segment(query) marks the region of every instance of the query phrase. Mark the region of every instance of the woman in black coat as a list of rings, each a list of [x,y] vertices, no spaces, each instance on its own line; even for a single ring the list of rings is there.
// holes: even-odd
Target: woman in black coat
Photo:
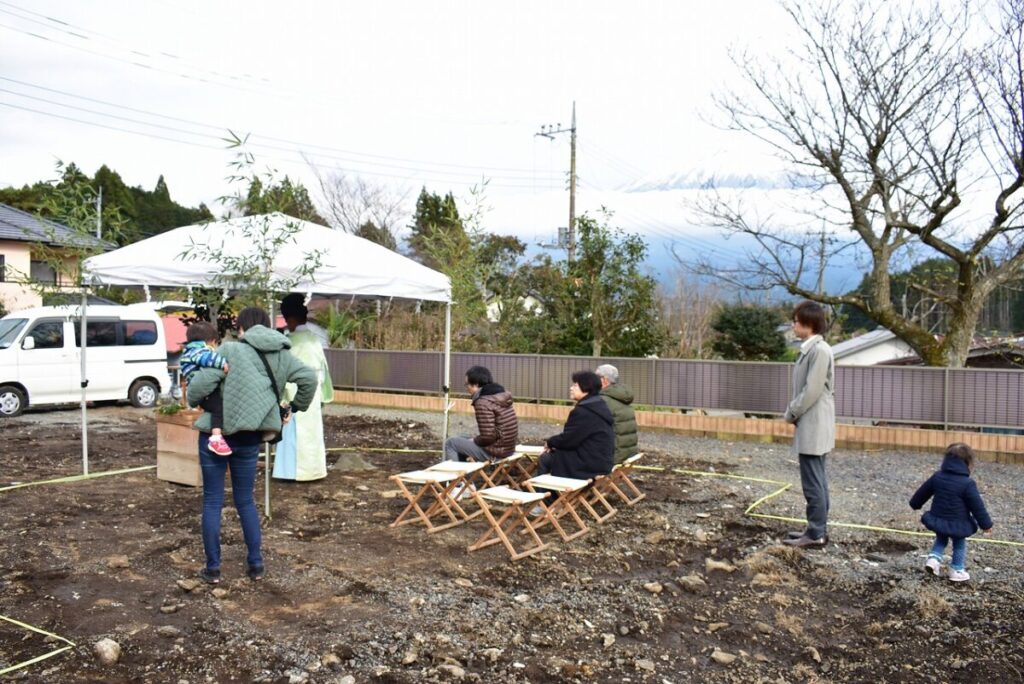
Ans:
[[[549,438],[545,444],[546,450],[540,458],[538,474],[551,474],[556,476],[580,479],[590,479],[596,476],[611,473],[614,461],[614,419],[609,408],[600,396],[601,386],[600,378],[593,371],[578,371],[572,375],[573,383],[570,387],[570,397],[577,402],[569,415],[562,432]]]

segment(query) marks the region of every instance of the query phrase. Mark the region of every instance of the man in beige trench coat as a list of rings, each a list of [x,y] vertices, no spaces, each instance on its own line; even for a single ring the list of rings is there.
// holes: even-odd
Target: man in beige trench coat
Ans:
[[[795,425],[793,451],[799,458],[802,488],[806,503],[807,528],[801,532],[791,532],[783,543],[797,547],[823,547],[828,543],[827,520],[830,505],[826,467],[826,457],[835,447],[834,362],[832,350],[823,337],[827,327],[824,309],[815,302],[803,301],[794,308],[793,329],[797,337],[803,340],[793,373],[793,394],[785,414],[785,420]]]

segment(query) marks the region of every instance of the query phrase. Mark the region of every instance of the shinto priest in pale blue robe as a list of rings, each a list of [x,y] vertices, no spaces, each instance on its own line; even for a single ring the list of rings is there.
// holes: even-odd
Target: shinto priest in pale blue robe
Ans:
[[[282,439],[276,446],[273,474],[273,478],[302,481],[316,480],[326,477],[326,454],[323,429],[323,418],[321,404],[333,400],[333,387],[326,358],[319,338],[311,331],[300,326],[288,336],[291,343],[291,354],[317,372],[318,384],[316,394],[308,410],[294,414],[282,432]],[[284,397],[288,402],[295,396],[296,386],[289,382],[285,387]]]

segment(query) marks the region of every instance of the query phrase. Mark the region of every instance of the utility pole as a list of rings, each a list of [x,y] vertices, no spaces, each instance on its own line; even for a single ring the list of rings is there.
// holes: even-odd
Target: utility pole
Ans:
[[[96,202],[96,236],[97,240],[101,240],[102,218],[102,207],[103,189],[100,185]]]
[[[567,252],[569,262],[573,261],[575,257],[576,242],[575,219],[576,173],[576,121],[575,102],[573,102],[571,124],[570,128],[563,128],[560,123],[553,125],[542,125],[540,131],[534,135],[554,140],[554,135],[569,132],[570,136],[569,209],[569,221],[567,231]]]
[[[826,260],[826,234],[824,222],[823,223],[820,236],[819,266],[816,291],[819,295],[824,293],[824,271]]]

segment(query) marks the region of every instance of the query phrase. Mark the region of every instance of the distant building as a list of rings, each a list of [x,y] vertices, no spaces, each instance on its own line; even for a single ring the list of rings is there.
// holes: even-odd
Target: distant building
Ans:
[[[837,365],[876,365],[906,359],[917,359],[916,352],[905,342],[888,329],[879,327],[875,330],[832,346],[833,354]]]
[[[832,346],[837,365],[871,365],[916,366],[923,365],[922,360],[909,345],[886,328],[878,328],[873,331]],[[1024,369],[1024,336],[993,338],[976,337],[973,341],[964,365],[971,368],[993,368]]]
[[[74,269],[76,255],[70,248],[80,246],[108,248],[112,246],[89,236],[82,236],[63,225],[28,213],[4,204],[0,204],[0,302],[8,312],[42,305],[42,297],[31,288],[32,283],[44,283],[61,287],[71,287],[75,283],[64,279],[51,264],[39,258],[37,246],[43,244],[61,251],[67,248],[67,273]]]
[[[488,320],[492,323],[496,323],[501,320],[503,307],[510,305],[503,300],[495,296],[491,296],[486,303],[486,315]],[[522,309],[535,315],[539,315],[543,314],[543,306],[541,301],[529,294],[524,297],[518,297],[517,300]]]

